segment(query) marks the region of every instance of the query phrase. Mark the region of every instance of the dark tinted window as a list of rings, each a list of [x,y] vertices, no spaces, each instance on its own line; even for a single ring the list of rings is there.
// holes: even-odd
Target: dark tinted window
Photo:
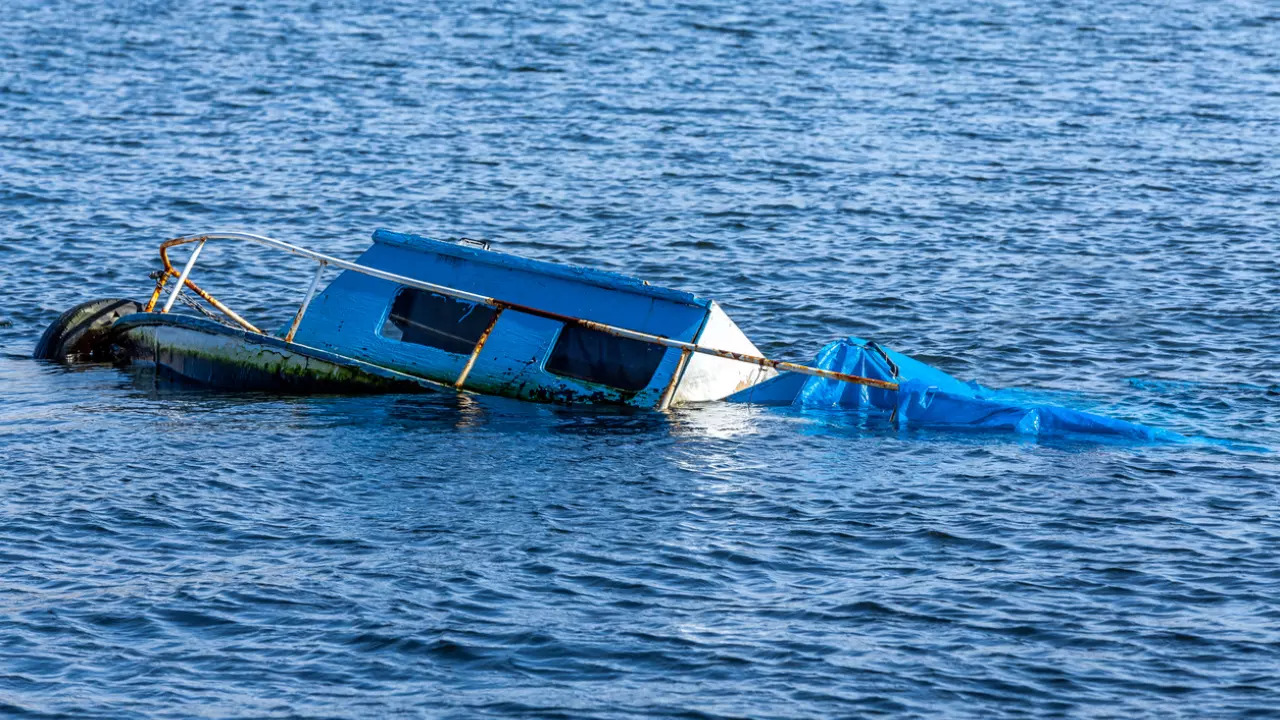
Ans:
[[[575,325],[567,325],[562,330],[545,366],[549,372],[631,391],[641,390],[649,384],[665,352],[665,347],[637,340],[621,338],[605,333]]]
[[[483,332],[496,313],[495,309],[412,288],[404,288],[397,294],[390,313],[382,329],[383,337],[438,348],[452,353],[470,355]]]

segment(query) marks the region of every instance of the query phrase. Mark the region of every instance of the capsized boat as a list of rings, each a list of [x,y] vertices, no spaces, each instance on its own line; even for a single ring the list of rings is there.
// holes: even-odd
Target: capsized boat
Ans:
[[[864,341],[843,340],[826,347],[811,366],[765,358],[716,302],[616,273],[551,263],[495,251],[486,243],[466,240],[452,242],[378,229],[371,245],[354,263],[268,237],[240,232],[212,232],[178,237],[160,244],[161,269],[148,301],[94,300],[71,308],[49,327],[36,346],[36,357],[67,362],[91,361],[154,367],[157,376],[223,389],[298,392],[408,392],[437,391],[492,394],[539,402],[611,404],[663,410],[679,405],[717,401],[853,408],[884,414],[890,422],[977,427],[1035,434],[1107,434],[1143,440],[1169,439],[1152,428],[1071,410],[1010,403],[915,360]],[[265,332],[195,283],[191,277],[204,248],[212,242],[253,244],[312,260],[317,268],[289,325]],[[193,246],[181,271],[169,260],[170,249]],[[323,289],[320,282],[331,267],[339,273]],[[174,312],[180,300],[200,314]]]

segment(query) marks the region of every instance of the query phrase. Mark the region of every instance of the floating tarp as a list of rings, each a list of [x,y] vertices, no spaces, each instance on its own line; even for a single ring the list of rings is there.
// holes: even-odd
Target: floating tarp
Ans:
[[[728,397],[727,401],[769,405],[852,408],[886,413],[897,425],[963,428],[1010,432],[1040,437],[1101,436],[1146,442],[1183,440],[1177,433],[1062,407],[1011,399],[1008,394],[958,379],[934,367],[902,354],[855,337],[833,342],[822,348],[812,365],[825,370],[898,383],[899,390],[888,390],[788,372]]]

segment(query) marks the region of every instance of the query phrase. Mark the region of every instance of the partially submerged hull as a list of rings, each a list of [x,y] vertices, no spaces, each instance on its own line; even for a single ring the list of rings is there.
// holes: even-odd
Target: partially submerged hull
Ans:
[[[532,260],[479,247],[380,230],[357,262],[345,261],[267,238],[237,232],[177,238],[161,244],[162,270],[150,301],[142,305],[126,300],[91,301],[64,313],[40,341],[36,355],[47,359],[104,360],[155,366],[162,375],[217,388],[287,392],[373,392],[436,389],[507,396],[537,402],[626,405],[663,410],[675,404],[716,400],[776,374],[772,367],[709,355],[755,356],[759,352],[715,302],[615,273]],[[273,334],[264,331],[196,285],[189,275],[210,238],[253,242],[317,261],[316,274],[290,326]],[[168,249],[193,242],[195,247],[181,273],[169,263]],[[171,312],[179,298],[213,320]],[[320,283],[326,267],[342,270],[326,287]],[[170,278],[178,280],[165,303],[159,302]]]
[[[352,393],[419,392],[442,388],[439,384],[350,358],[268,336],[254,334],[202,318],[172,314],[138,313],[121,318],[112,327],[112,340],[118,349],[117,358],[131,364],[155,366],[158,375],[219,389],[305,393]]]

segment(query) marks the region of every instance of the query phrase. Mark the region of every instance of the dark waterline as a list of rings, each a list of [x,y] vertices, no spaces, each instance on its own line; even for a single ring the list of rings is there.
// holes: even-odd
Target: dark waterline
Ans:
[[[753,4],[730,10],[703,4],[466,6],[410,2],[73,4],[12,1],[0,19],[0,716],[47,718],[328,717],[811,717],[1270,716],[1280,705],[1280,502],[1280,253],[1280,14],[1264,3],[972,3]],[[44,326],[71,304],[97,297],[144,297],[160,239],[209,228],[243,228],[353,258],[375,227],[484,239],[524,256],[605,267],[718,299],[765,352],[800,361],[837,336],[866,336],[988,385],[1037,389],[1054,400],[1233,445],[1040,444],[1016,437],[891,430],[849,414],[715,406],[662,415],[442,396],[292,397],[168,390],[108,367],[66,368],[25,359]],[[309,279],[306,264],[211,247],[200,264],[201,282],[268,327],[288,316]]]

